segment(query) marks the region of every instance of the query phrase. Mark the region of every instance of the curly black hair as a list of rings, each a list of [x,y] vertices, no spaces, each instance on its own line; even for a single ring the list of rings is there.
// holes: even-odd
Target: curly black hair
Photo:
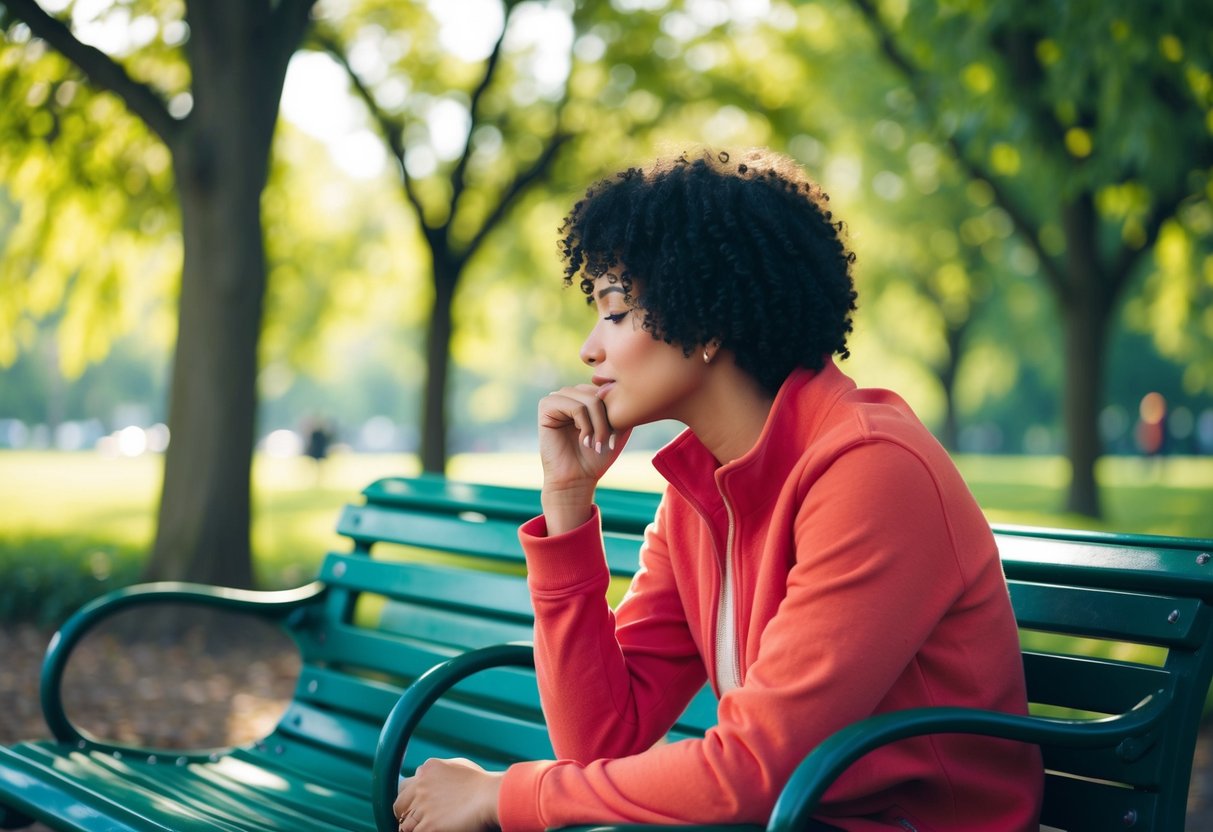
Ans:
[[[752,150],[736,155],[712,151],[659,160],[646,168],[630,168],[591,186],[566,217],[559,231],[566,286],[579,277],[580,288],[590,296],[594,279],[610,272],[622,282],[627,300],[645,312],[644,326],[654,337],[682,347],[686,354],[713,341],[732,352],[738,365],[773,394],[796,366],[820,370],[829,355],[849,356],[846,342],[857,297],[850,270],[855,257],[843,242],[844,226],[828,209],[828,197],[793,161],[769,150]],[[634,295],[633,280],[640,282]]]

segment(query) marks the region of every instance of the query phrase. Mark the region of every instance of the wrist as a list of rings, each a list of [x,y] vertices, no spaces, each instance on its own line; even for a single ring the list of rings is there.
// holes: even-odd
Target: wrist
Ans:
[[[482,812],[482,818],[485,828],[491,830],[500,830],[500,815],[498,806],[500,798],[500,793],[505,772],[484,772],[487,776],[484,792],[484,802]]]
[[[546,484],[541,493],[541,504],[549,536],[565,533],[585,523],[591,516],[595,488],[591,485],[559,488],[549,488]]]

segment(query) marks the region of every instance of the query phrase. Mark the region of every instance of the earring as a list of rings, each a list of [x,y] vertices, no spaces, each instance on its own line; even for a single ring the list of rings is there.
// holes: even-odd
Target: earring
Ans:
[[[705,364],[710,364],[711,360],[711,356],[710,356],[708,351],[705,347],[703,354],[703,359]]]

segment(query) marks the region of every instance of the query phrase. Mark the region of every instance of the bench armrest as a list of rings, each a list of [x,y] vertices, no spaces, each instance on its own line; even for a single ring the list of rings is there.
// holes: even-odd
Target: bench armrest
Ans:
[[[1032,743],[1046,743],[1074,748],[1105,748],[1127,743],[1151,730],[1165,717],[1172,700],[1170,691],[1158,690],[1126,713],[1099,719],[1067,719],[1017,715],[973,709],[944,707],[915,709],[878,715],[862,720],[836,732],[809,753],[794,771],[776,803],[767,828],[769,832],[793,832],[804,828],[828,788],[851,764],[872,750],[895,741],[925,734],[952,733],[974,734]]]
[[[52,637],[41,669],[40,696],[43,713],[52,734],[57,740],[107,751],[143,751],[124,746],[108,744],[87,735],[71,723],[63,708],[61,694],[62,678],[72,651],[92,628],[104,619],[132,607],[160,603],[197,604],[282,622],[317,599],[326,591],[323,583],[315,582],[294,589],[278,591],[253,591],[178,582],[161,582],[133,586],[116,590],[91,601],[71,616]]]
[[[398,822],[391,810],[398,793],[400,772],[409,739],[428,709],[452,687],[464,679],[486,669],[503,666],[534,667],[533,647],[528,643],[516,642],[490,646],[462,654],[435,666],[414,681],[406,690],[389,715],[381,731],[374,760],[371,791],[373,811],[377,832],[398,832]],[[670,828],[661,826],[620,824],[570,827],[561,832],[646,832]],[[760,832],[761,827],[737,825],[697,825],[679,828],[699,832]]]
[[[533,647],[528,643],[516,642],[489,646],[467,652],[434,666],[419,677],[407,688],[390,713],[380,733],[373,764],[371,794],[375,824],[379,832],[397,832],[398,822],[391,809],[398,793],[400,773],[409,739],[428,709],[452,687],[460,681],[483,670],[498,666],[534,667]]]

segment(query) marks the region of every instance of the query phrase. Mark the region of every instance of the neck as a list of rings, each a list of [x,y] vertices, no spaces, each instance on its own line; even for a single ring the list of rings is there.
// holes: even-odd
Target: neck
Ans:
[[[736,366],[729,353],[722,351],[717,354],[708,382],[694,401],[689,403],[681,419],[722,465],[744,456],[757,443],[772,407],[774,396],[766,392],[753,377]]]

